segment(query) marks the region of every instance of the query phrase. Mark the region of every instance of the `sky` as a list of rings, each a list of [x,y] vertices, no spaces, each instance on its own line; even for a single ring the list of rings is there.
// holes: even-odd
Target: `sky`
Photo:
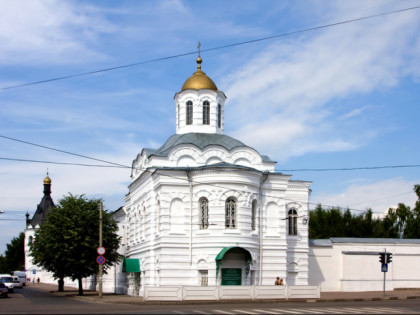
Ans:
[[[277,161],[276,171],[292,175],[292,179],[312,182],[311,208],[319,204],[349,208],[357,215],[370,208],[378,216],[400,203],[413,206],[416,199],[412,186],[420,183],[420,167],[361,169],[382,166],[401,166],[420,165],[420,155],[418,119],[420,115],[420,7],[420,0],[288,1],[267,0],[101,1],[16,0],[0,2],[0,162],[0,210],[5,212],[0,215],[0,254],[5,251],[7,243],[25,229],[25,212],[33,215],[43,195],[43,180],[48,172],[52,182],[52,196],[56,204],[63,196],[84,194],[87,198],[104,198],[104,208],[113,211],[124,205],[130,179],[130,168],[93,167],[18,161],[25,160],[98,165],[111,165],[98,161],[47,149],[46,147],[129,166],[143,148],[158,148],[176,131],[174,96],[196,69],[197,45],[201,41],[202,69],[227,96],[225,111],[225,133]]]

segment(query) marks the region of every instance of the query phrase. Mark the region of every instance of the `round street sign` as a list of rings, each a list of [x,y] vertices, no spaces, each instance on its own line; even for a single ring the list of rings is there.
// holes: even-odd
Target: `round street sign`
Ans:
[[[101,265],[105,263],[105,257],[102,256],[98,256],[96,260],[97,263]]]
[[[97,248],[97,253],[100,255],[104,255],[106,251],[104,247],[101,246]]]

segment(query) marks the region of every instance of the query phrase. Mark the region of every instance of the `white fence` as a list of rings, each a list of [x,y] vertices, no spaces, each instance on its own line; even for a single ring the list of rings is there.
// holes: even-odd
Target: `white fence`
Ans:
[[[204,301],[235,300],[251,300],[274,299],[299,299],[308,298],[313,299],[320,298],[320,286],[210,286],[206,287],[188,286],[172,286],[150,287],[146,286],[144,292],[144,301],[187,301],[200,300]]]

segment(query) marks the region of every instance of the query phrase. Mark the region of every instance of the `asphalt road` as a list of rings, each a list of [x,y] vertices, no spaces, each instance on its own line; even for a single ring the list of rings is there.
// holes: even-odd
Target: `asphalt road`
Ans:
[[[0,298],[0,314],[219,314],[223,315],[230,314],[350,314],[420,314],[420,300],[404,300],[345,302],[315,302],[311,303],[301,302],[289,302],[267,303],[256,302],[248,303],[219,303],[197,304],[174,304],[154,305],[116,304],[96,303],[54,294],[29,287],[20,290],[16,290],[14,294],[9,294],[9,298]]]

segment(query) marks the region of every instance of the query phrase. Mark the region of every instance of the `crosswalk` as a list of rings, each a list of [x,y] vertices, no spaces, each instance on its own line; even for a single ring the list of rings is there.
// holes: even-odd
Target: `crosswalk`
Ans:
[[[286,308],[250,309],[240,309],[242,308],[227,310],[218,309],[208,310],[193,310],[183,311],[179,310],[173,311],[170,313],[181,314],[218,314],[222,315],[241,314],[253,315],[262,314],[418,314],[420,313],[404,308],[378,307],[331,307],[297,308]]]

